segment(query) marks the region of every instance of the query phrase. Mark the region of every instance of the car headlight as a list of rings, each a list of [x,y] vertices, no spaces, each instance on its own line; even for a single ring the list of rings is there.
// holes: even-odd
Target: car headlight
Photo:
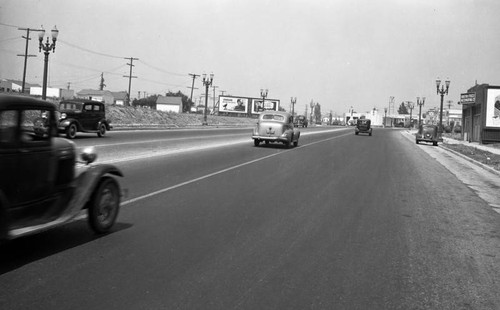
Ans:
[[[66,113],[61,113],[60,120],[66,119],[67,115]]]

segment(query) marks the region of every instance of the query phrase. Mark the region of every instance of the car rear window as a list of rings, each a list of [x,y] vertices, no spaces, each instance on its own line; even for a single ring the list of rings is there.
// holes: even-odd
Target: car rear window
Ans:
[[[60,110],[66,110],[81,111],[82,103],[68,102],[61,102],[59,106]]]
[[[266,114],[262,116],[263,121],[264,120],[268,120],[283,121],[285,120],[285,117],[283,115],[273,114]]]

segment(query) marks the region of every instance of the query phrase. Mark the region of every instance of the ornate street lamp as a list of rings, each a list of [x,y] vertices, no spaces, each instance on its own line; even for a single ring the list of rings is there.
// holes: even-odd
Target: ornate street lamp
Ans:
[[[261,89],[260,91],[260,95],[262,98],[262,108],[264,111],[265,107],[265,99],[268,95],[268,89]]]
[[[211,85],[212,85],[214,75],[215,74],[211,73],[209,78],[207,78],[206,74],[203,74],[203,85],[204,85],[206,89],[205,98],[204,117],[204,119],[202,125],[208,125],[207,118],[208,100],[208,90]]]
[[[443,107],[443,103],[445,93],[447,96],[448,92],[450,83],[450,81],[448,78],[445,82],[445,85],[442,85],[441,87],[441,91],[440,88],[441,81],[439,78],[436,80],[437,94],[440,95],[441,95],[440,110],[439,127],[439,131],[442,135],[443,129],[442,125]],[[446,88],[445,87],[446,84]]]
[[[410,128],[412,128],[412,111],[414,108],[414,103],[410,101],[409,102],[408,100],[407,105],[410,110]]]
[[[420,97],[417,97],[418,113],[418,124],[419,128],[422,122],[422,107],[425,103],[425,97],[422,97],[422,101],[420,101]]]
[[[293,117],[294,115],[294,105],[296,104],[297,98],[291,97],[292,112],[291,110],[291,113]]]
[[[419,120],[418,124],[420,127],[421,123],[421,111],[423,104],[424,106],[425,101],[425,97],[422,97],[422,101],[421,102],[420,97],[417,97],[417,104],[419,107]]]
[[[55,48],[58,34],[59,31],[57,29],[55,25],[51,31],[52,43],[49,42],[49,38],[48,36],[45,43],[43,43],[43,39],[45,34],[45,30],[43,28],[39,30],[38,37],[39,35],[39,53],[43,48],[45,57],[44,60],[44,69],[43,80],[42,95],[42,99],[45,100],[46,98],[47,82],[48,60],[50,51],[55,52]]]

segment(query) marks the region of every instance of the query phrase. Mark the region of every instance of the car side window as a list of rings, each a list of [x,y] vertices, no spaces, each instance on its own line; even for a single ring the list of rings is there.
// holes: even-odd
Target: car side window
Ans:
[[[91,104],[87,104],[84,106],[84,110],[87,111],[92,111],[93,107],[93,105]]]
[[[21,111],[21,124],[20,128],[21,130],[21,134],[20,139],[23,144],[34,145],[45,145],[50,143],[50,118],[51,116],[49,111],[40,110],[25,110]]]
[[[13,110],[8,110],[0,112],[0,144],[13,144],[16,142],[16,138],[18,118],[18,112]]]
[[[93,110],[96,111],[100,111],[101,109],[100,110],[100,105],[94,105]]]

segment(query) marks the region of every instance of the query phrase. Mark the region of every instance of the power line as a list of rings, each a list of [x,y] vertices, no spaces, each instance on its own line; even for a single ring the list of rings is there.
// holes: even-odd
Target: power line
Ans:
[[[185,74],[171,72],[157,67],[149,64],[143,61],[139,60],[139,62],[151,68],[161,72],[164,73],[174,75],[181,76],[185,76]]]
[[[112,55],[104,53],[98,52],[82,47],[76,45],[59,39],[58,42],[62,42],[64,44],[77,49],[94,54],[102,56],[107,57],[118,59],[121,59],[125,57],[120,56]]]

